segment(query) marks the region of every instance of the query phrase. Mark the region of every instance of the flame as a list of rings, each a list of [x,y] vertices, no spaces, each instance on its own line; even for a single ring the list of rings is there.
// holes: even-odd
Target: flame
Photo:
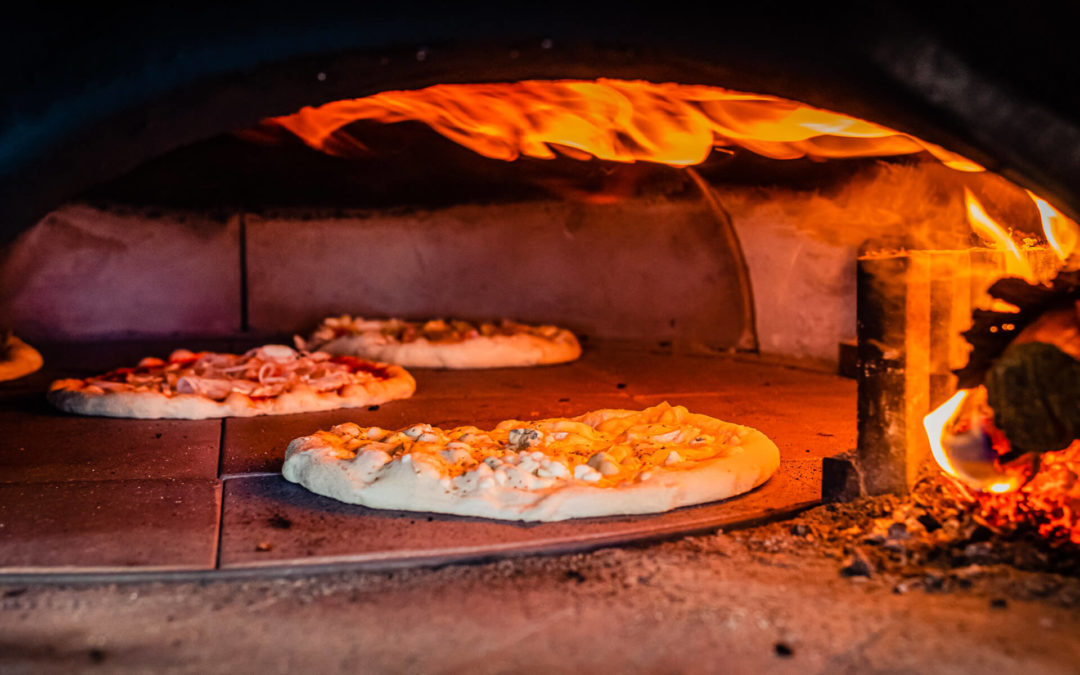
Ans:
[[[972,172],[985,170],[981,166],[939,146],[877,124],[781,98],[722,89],[709,86],[602,79],[594,81],[567,80],[477,84],[441,84],[418,90],[382,92],[365,98],[336,101],[265,121],[289,130],[313,148],[343,157],[363,151],[363,146],[349,138],[343,127],[360,119],[386,122],[421,121],[442,135],[489,158],[512,161],[520,156],[549,159],[559,153],[582,159],[595,158],[620,162],[646,161],[685,167],[703,162],[714,148],[739,147],[775,159],[887,156],[926,151],[955,170]]]
[[[952,464],[945,452],[943,445],[943,440],[946,427],[955,416],[969,394],[969,390],[960,390],[939,407],[924,417],[923,425],[927,433],[933,457],[942,470],[951,476],[959,478],[960,474]]]
[[[939,407],[924,417],[923,423],[934,459],[944,472],[977,491],[1001,494],[1013,492],[1023,485],[1027,476],[1019,469],[1009,470],[998,465],[996,450],[988,445],[984,432],[991,422],[980,418],[981,411],[977,409],[965,412],[965,403],[970,401],[972,390],[960,390]],[[952,448],[946,446],[946,438],[952,441]],[[952,432],[963,427],[964,431]]]
[[[1034,202],[1039,211],[1044,234],[1048,242],[1062,261],[1066,261],[1077,250],[1077,246],[1080,241],[1080,227],[1073,221],[1065,216],[1047,202],[1027,189],[1027,193]]]
[[[1021,253],[1017,244],[1001,226],[988,215],[982,206],[969,189],[965,187],[964,194],[969,223],[974,231],[992,242],[996,248],[1001,248],[1007,251],[1009,255],[1006,259],[1006,272],[1023,278],[1033,283],[1037,281],[1034,273],[1028,261]]]

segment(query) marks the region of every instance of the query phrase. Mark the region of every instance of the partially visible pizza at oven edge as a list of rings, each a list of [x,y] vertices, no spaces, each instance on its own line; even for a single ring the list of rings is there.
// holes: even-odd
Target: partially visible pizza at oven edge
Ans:
[[[571,331],[551,325],[529,325],[504,319],[498,323],[435,319],[424,322],[396,319],[367,319],[344,315],[325,318],[308,339],[296,338],[299,348],[326,351],[333,354],[352,355],[394,363],[407,367],[470,369],[529,366],[562,363],[577,359],[581,353],[580,343]]]
[[[505,420],[489,431],[467,426],[445,430],[422,423],[397,431],[346,423],[294,440],[287,446],[283,477],[321,495],[371,508],[443,513],[517,521],[554,521],[583,517],[654,513],[728,498],[746,492],[765,482],[779,467],[778,447],[760,431],[663,403],[643,410],[601,409],[573,417],[531,421]]]
[[[0,381],[12,380],[34,372],[41,368],[43,364],[43,359],[37,350],[7,331],[0,331]]]
[[[200,419],[234,416],[241,417],[271,414],[286,414],[366,406],[409,397],[416,391],[414,378],[400,366],[378,363],[354,357],[301,352],[283,345],[266,345],[241,354],[176,350],[167,359],[145,358],[134,368],[121,368],[97,377],[53,381],[47,396],[51,403],[62,410],[79,414],[110,417]]]

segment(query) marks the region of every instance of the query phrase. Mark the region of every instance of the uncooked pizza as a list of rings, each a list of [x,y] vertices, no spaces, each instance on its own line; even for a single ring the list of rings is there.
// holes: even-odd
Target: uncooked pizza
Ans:
[[[43,360],[39,352],[29,345],[12,334],[8,331],[0,331],[0,381],[12,380],[37,371],[43,364]]]
[[[436,319],[422,322],[399,319],[366,319],[344,315],[325,319],[307,340],[297,337],[297,344],[301,349],[319,350],[341,355],[353,355],[413,367],[463,369],[530,366],[568,362],[577,359],[581,353],[580,344],[571,331],[551,325],[529,325],[504,319],[499,323]]]
[[[334,356],[322,352],[306,353],[281,345],[268,345],[240,354],[176,350],[167,359],[145,358],[135,368],[121,368],[96,377],[56,380],[51,386],[48,398],[59,409],[80,414],[115,417],[196,419],[295,413],[372,405],[412,396],[416,382],[404,368],[348,356]]]
[[[321,495],[373,508],[434,512],[519,521],[554,521],[580,517],[651,513],[728,498],[748,491],[766,481],[780,465],[777,446],[759,431],[664,403],[644,410],[601,409],[571,418],[555,418],[532,421],[505,420],[489,431],[467,425],[447,430],[420,423],[398,431],[347,423],[291,441],[287,449],[283,477]]]

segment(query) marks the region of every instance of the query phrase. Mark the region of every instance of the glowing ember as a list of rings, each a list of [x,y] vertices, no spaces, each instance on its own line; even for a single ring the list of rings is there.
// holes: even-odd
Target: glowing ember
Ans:
[[[527,81],[507,83],[437,85],[419,90],[382,92],[365,98],[337,101],[265,121],[289,130],[313,148],[335,155],[351,155],[363,150],[342,128],[358,119],[385,122],[421,121],[442,135],[487,157],[511,161],[520,156],[549,159],[559,153],[583,159],[594,158],[622,162],[648,161],[686,167],[703,162],[715,147],[740,147],[774,159],[886,156],[928,152],[950,167],[962,171],[983,171],[982,167],[939,146],[877,124],[776,97],[732,91],[709,86],[602,79],[594,81]]]
[[[1042,457],[1042,465],[1035,477],[1017,491],[1006,494],[980,494],[975,497],[979,516],[987,525],[1000,530],[1013,530],[1023,526],[1034,526],[1043,537],[1055,543],[1071,542],[1080,545],[1080,441],[1076,441],[1068,448],[1059,452],[1045,453]]]
[[[1047,240],[1062,261],[1068,260],[1077,249],[1077,245],[1080,241],[1080,227],[1073,221],[1062,214],[1047,202],[1029,191],[1027,193],[1035,203],[1040,213],[1043,231]]]
[[[997,248],[1005,249],[1010,254],[1006,259],[1006,272],[1012,275],[1019,276],[1031,282],[1035,282],[1036,278],[1027,260],[1021,253],[1018,246],[1001,225],[991,218],[986,212],[980,203],[966,187],[964,192],[969,224],[976,233],[988,240]]]
[[[971,390],[961,390],[923,419],[934,459],[944,472],[976,490],[1000,494],[1014,491],[1022,485],[1026,476],[1025,466],[1003,467],[996,460],[1008,450],[1008,441],[992,425],[992,413],[985,405],[985,392],[980,389],[974,397]]]

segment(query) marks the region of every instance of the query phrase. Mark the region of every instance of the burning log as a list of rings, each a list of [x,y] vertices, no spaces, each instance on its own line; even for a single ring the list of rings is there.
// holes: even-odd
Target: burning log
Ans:
[[[971,497],[978,519],[999,531],[1032,528],[1053,543],[1080,543],[1080,271],[1059,274],[1049,285],[1034,285],[1015,278],[999,280],[988,291],[1007,311],[976,311],[973,327],[964,334],[974,348],[967,366],[957,372],[962,390],[947,404],[928,417],[927,429],[938,452],[934,453],[945,472],[976,488]],[[981,456],[984,476],[976,475],[957,463],[965,455]],[[967,413],[961,407],[968,400]]]
[[[993,409],[995,425],[1004,432],[1012,447],[1007,459],[1029,452],[1043,453],[1063,449],[1080,436],[1080,272],[1061,273],[1049,286],[1033,285],[1012,277],[998,281],[988,290],[991,296],[1016,308],[1015,312],[981,311],[975,314],[973,327],[963,334],[974,346],[969,363],[958,372],[960,386],[966,389],[986,385],[989,406]]]

